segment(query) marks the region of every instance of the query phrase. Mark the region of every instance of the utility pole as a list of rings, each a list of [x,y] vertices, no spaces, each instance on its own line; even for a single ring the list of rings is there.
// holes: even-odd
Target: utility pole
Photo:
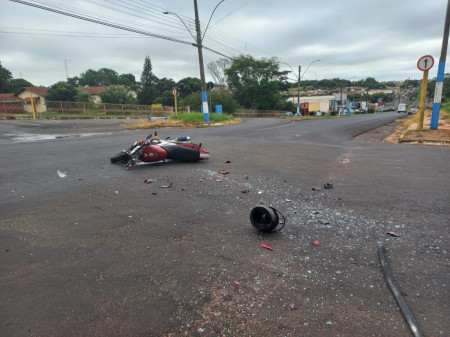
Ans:
[[[443,38],[437,76],[436,81],[435,92],[433,106],[431,121],[430,126],[431,129],[438,129],[438,125],[441,99],[444,79],[445,66],[449,34],[450,22],[450,0],[448,0],[444,27]]]
[[[200,24],[198,12],[197,0],[194,0],[195,20],[195,24],[197,36],[196,41],[197,39],[197,45],[198,51],[201,82],[202,100],[202,104],[204,116],[204,121],[209,123],[209,118],[208,103],[206,87],[205,78],[203,59],[202,48],[202,41],[200,28]]]
[[[301,76],[300,78],[301,70],[301,65],[299,65],[298,76],[298,85],[297,102],[297,117],[299,116],[300,106],[300,84]]]

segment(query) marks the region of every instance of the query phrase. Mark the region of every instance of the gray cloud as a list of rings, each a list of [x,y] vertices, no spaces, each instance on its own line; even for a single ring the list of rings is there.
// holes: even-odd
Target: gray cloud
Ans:
[[[204,41],[205,45],[227,55],[249,54],[257,58],[274,56],[292,65],[295,70],[301,64],[303,71],[312,60],[321,59],[308,70],[305,78],[358,78],[375,77],[378,81],[412,78],[420,79],[422,75],[416,67],[417,58],[430,53],[438,62],[441,45],[447,0],[366,0],[277,1],[265,0],[226,0],[217,8]],[[146,54],[151,57],[154,73],[159,77],[167,77],[176,80],[186,77],[199,77],[198,55],[195,47],[131,33],[67,17],[7,1],[0,1],[0,60],[3,66],[11,70],[15,78],[23,77],[36,85],[50,85],[66,78],[65,62],[67,60],[69,76],[76,76],[88,69],[111,68],[120,73],[132,73],[139,79]],[[78,0],[70,2],[71,6],[95,13],[100,17],[115,17],[114,21],[193,43],[192,37],[174,16],[160,15],[164,8],[182,15],[190,28],[194,13],[192,1],[178,0],[156,1],[124,1],[131,5],[135,3],[138,17],[129,16]],[[198,0],[201,21],[205,24],[218,1]],[[204,49],[205,64],[222,57]],[[158,11],[146,12],[145,8],[157,9],[156,5],[161,7]],[[430,72],[430,77],[436,76],[436,66]],[[50,0],[64,6],[69,2]],[[93,34],[100,37],[79,37]],[[60,34],[76,36],[54,36]]]

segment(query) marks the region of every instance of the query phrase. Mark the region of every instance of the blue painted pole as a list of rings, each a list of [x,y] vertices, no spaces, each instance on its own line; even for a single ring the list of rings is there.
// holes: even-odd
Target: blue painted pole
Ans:
[[[297,105],[297,111],[296,116],[299,117],[300,115],[299,111],[300,109],[300,103],[298,100]]]
[[[442,44],[440,57],[437,77],[436,82],[435,91],[431,121],[430,126],[431,129],[437,129],[438,127],[439,115],[443,84],[444,78],[445,66],[447,50],[449,36],[450,20],[450,2],[448,0],[447,5],[444,28]]]
[[[440,109],[441,100],[443,84],[444,80],[445,65],[445,61],[439,63],[438,72],[436,81],[434,98],[432,114],[430,126],[431,129],[438,129],[438,125]]]
[[[204,116],[204,120],[205,122],[209,122],[209,115],[208,106],[207,93],[206,91],[202,91],[202,105]]]
[[[148,119],[149,120],[151,120],[151,114],[149,112]]]

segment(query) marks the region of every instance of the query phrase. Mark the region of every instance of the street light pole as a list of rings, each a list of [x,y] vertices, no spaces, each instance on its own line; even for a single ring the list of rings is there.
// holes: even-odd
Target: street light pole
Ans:
[[[203,57],[203,48],[202,41],[205,35],[212,17],[215,11],[220,4],[226,0],[221,0],[216,6],[213,11],[210,17],[202,38],[200,27],[200,22],[198,12],[197,0],[194,0],[195,22],[196,36],[193,35],[190,30],[182,19],[175,13],[170,12],[166,11],[162,14],[172,14],[178,17],[193,38],[196,43],[192,45],[197,46],[198,52],[201,83],[202,99],[202,107],[204,115],[204,121],[209,123],[209,113],[208,104],[207,91],[205,77]],[[228,56],[218,53],[225,57],[229,57]],[[205,47],[205,49],[212,50],[212,49]]]
[[[198,50],[199,62],[201,82],[202,100],[202,104],[204,116],[204,121],[209,123],[209,117],[208,104],[205,77],[203,60],[202,45],[202,41],[200,28],[200,24],[198,12],[197,0],[194,0],[195,19],[195,23],[197,36],[197,46]]]
[[[317,59],[319,60],[315,60],[310,63],[303,74],[303,76],[301,76],[301,67],[299,64],[298,82],[298,87],[297,104],[297,116],[298,116],[301,114],[299,113],[300,109],[300,82],[301,78],[305,75],[311,65],[316,62],[318,62],[321,60]]]
[[[298,72],[298,74],[296,74],[292,67],[287,63],[283,62],[279,62],[289,66],[293,74],[297,76],[297,82],[298,86],[297,95],[297,114],[295,115],[299,116],[300,106],[300,83],[301,79],[306,73],[310,66],[314,63],[319,61],[321,60],[315,60],[309,64],[304,73],[302,77],[301,74],[301,65],[299,65]]]

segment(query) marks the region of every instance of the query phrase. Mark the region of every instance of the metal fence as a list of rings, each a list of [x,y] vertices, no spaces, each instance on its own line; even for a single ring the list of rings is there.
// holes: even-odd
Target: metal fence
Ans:
[[[267,118],[280,117],[280,115],[282,115],[286,113],[286,111],[272,110],[255,110],[237,109],[233,114],[233,116],[243,118]]]

